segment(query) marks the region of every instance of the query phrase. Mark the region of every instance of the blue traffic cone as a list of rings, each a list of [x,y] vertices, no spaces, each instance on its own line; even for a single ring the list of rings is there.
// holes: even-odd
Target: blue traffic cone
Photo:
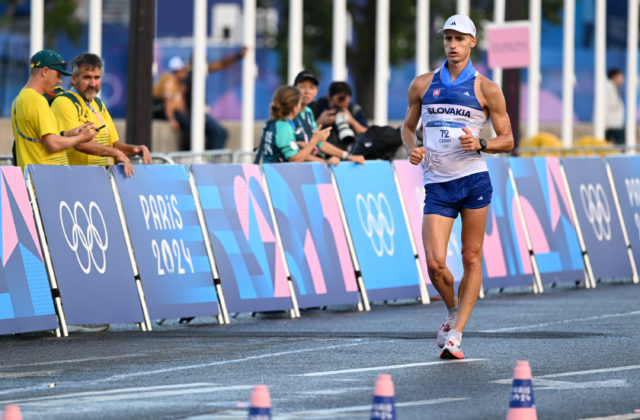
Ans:
[[[396,420],[396,416],[394,396],[394,386],[390,374],[380,374],[377,379],[374,391],[374,395],[371,413],[371,420]]]

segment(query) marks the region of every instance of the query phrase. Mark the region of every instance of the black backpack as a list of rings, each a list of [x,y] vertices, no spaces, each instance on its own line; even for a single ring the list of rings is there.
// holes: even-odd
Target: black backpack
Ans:
[[[402,140],[399,128],[394,128],[390,126],[374,126],[368,127],[367,131],[357,136],[350,153],[356,155],[362,155],[367,159],[376,159],[391,160],[396,153],[398,149],[402,144]]]

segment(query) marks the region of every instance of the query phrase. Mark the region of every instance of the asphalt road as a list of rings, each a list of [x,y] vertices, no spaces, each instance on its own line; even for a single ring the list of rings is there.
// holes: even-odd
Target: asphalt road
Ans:
[[[253,385],[268,384],[272,400],[272,413],[275,419],[338,418],[368,419],[376,375],[390,373],[395,386],[398,419],[503,419],[507,412],[513,369],[517,360],[529,360],[533,374],[534,395],[539,419],[572,419],[591,418],[622,419],[640,418],[640,369],[640,284],[600,284],[596,290],[568,288],[550,289],[540,296],[529,293],[491,293],[478,303],[463,338],[464,361],[441,361],[435,342],[436,331],[444,315],[444,303],[437,301],[424,306],[413,302],[376,303],[368,314],[349,307],[303,311],[301,319],[290,319],[283,313],[250,315],[241,313],[227,326],[216,325],[214,318],[201,317],[184,326],[173,320],[156,326],[152,332],[142,333],[130,325],[118,325],[103,333],[76,333],[65,339],[42,333],[0,337],[0,406],[10,403],[18,404],[25,419],[243,419]]]

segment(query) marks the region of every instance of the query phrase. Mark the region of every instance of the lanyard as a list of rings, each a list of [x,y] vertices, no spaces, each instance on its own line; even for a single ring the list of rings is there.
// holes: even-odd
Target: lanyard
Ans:
[[[78,92],[74,87],[71,91],[77,94],[81,97],[88,107],[94,114],[103,126],[104,124],[106,130],[106,125],[103,119],[100,115],[93,107],[91,104],[91,101],[88,101],[83,97]]]

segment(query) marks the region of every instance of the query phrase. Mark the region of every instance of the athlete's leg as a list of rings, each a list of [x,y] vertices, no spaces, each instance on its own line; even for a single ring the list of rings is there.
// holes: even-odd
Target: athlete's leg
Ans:
[[[464,273],[458,289],[458,315],[456,325],[454,329],[463,333],[463,331],[478,297],[482,283],[482,250],[485,231],[485,227],[488,210],[488,206],[477,209],[464,208],[461,212],[462,222],[462,230],[461,234],[462,246],[462,257]]]
[[[453,308],[456,304],[455,292],[453,287],[454,281],[452,274],[446,266],[447,247],[452,229],[454,219],[437,214],[425,214],[423,217],[423,227],[422,231],[423,243],[425,251],[429,276],[432,283],[443,299],[448,308]]]

